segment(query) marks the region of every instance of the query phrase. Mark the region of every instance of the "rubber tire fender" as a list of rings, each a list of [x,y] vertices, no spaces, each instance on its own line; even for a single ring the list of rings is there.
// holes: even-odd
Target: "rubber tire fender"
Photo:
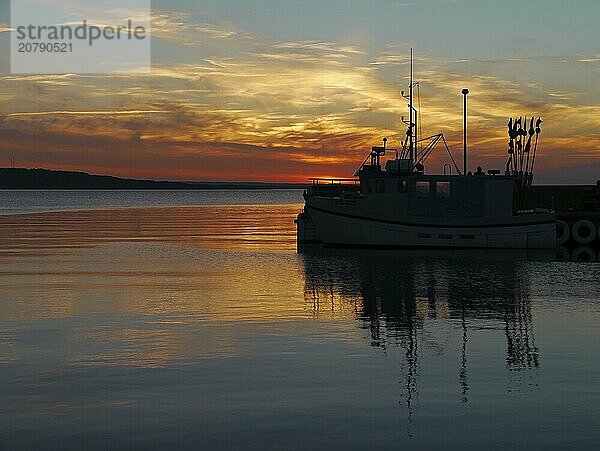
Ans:
[[[566,221],[562,220],[557,220],[556,225],[557,235],[556,240],[557,244],[562,245],[566,243],[569,239],[571,234],[571,230],[569,225]],[[563,233],[559,233],[560,230]]]
[[[584,220],[578,220],[573,226],[571,232],[573,237],[576,242],[583,245],[591,243],[595,239],[597,234],[596,227],[591,221],[583,219]],[[580,230],[585,227],[588,228],[590,233],[586,236],[581,235]]]

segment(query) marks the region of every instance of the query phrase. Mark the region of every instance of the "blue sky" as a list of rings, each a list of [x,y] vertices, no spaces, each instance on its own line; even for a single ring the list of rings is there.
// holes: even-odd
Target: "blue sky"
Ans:
[[[523,56],[523,52],[534,52],[532,56],[597,52],[597,31],[600,3],[593,0],[530,0],[526,1],[456,0],[370,1],[316,0],[294,1],[269,0],[239,1],[224,0],[182,1],[155,0],[152,5],[157,8],[186,11],[210,15],[212,20],[236,24],[251,32],[285,40],[331,40],[369,47],[374,50],[391,42],[411,43],[423,53],[452,58],[490,58]]]

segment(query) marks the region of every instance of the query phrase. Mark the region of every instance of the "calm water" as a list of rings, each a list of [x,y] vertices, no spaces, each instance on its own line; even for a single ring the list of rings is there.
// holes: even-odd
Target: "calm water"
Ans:
[[[162,191],[158,190],[108,190],[104,191],[84,190],[71,191],[67,190],[0,190],[0,214],[9,214],[108,208],[172,206],[223,205],[281,204],[302,203],[302,190],[195,190],[191,191],[179,190]]]
[[[0,449],[329,449],[334,448],[595,449],[600,441],[600,264],[556,262],[552,253],[327,251],[312,248],[296,253],[293,218],[300,208],[300,192],[198,193],[178,206],[158,193],[131,193],[129,209],[91,208],[128,205],[127,193],[119,193],[119,205],[107,201],[106,193],[88,193],[79,206],[76,193],[64,193],[66,207],[54,193],[0,193],[14,211],[79,210],[0,216]],[[45,195],[54,202],[44,206]]]

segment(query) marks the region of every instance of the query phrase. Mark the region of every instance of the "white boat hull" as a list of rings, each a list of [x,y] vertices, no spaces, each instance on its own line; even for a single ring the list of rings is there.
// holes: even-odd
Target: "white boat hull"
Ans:
[[[556,223],[549,214],[532,214],[508,224],[487,224],[478,226],[412,225],[348,216],[307,207],[305,217],[298,220],[298,233],[299,241],[306,236],[303,232],[305,227],[310,227],[310,241],[322,243],[333,246],[349,246],[397,248],[475,248],[536,249],[554,248],[556,244]]]

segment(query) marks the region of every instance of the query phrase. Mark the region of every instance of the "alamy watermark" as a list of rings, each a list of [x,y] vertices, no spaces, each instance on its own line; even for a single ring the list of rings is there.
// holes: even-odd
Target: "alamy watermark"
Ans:
[[[151,15],[150,0],[78,0],[75,7],[70,3],[67,11],[60,0],[11,0],[11,73],[42,74],[92,73],[105,73],[126,71],[149,72],[151,59]]]

